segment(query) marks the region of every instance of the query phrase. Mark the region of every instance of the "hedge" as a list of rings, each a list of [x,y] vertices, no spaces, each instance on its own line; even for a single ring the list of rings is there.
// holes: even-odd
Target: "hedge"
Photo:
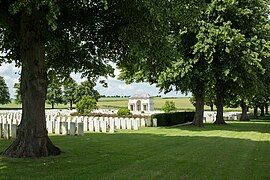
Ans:
[[[188,122],[192,122],[195,114],[195,112],[172,112],[174,113],[169,113],[153,114],[151,117],[152,119],[155,118],[157,119],[157,125],[160,126],[171,126],[179,124],[182,124]]]

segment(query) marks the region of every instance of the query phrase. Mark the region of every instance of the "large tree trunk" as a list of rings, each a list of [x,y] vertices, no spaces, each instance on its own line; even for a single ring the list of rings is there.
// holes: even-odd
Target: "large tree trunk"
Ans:
[[[225,91],[224,82],[218,79],[217,78],[216,89],[216,105],[217,109],[216,122],[215,120],[214,124],[226,124],[226,122],[224,120],[223,113],[224,101],[224,97]]]
[[[22,119],[17,131],[17,137],[13,143],[5,150],[4,155],[12,157],[39,157],[60,154],[60,149],[54,146],[48,137],[45,122],[45,101],[47,85],[47,81],[45,63],[45,52],[44,29],[46,29],[46,15],[45,11],[41,9],[42,10],[33,10],[31,15],[22,12],[20,28],[18,35],[20,39],[20,48],[22,64],[21,81],[22,107]]]
[[[196,111],[195,109],[195,114],[194,118],[193,123],[195,126],[201,127],[205,126],[203,125],[204,109],[204,102],[205,92],[204,83],[198,83],[196,90],[196,92],[193,92],[196,100],[195,107]]]
[[[265,116],[264,107],[264,105],[261,105],[260,108],[261,112],[260,116]]]
[[[210,111],[214,111],[214,104],[211,104],[210,107]]]
[[[71,101],[70,101],[70,109],[71,111],[73,109],[72,104],[73,106],[73,102]]]
[[[265,114],[269,115],[267,114],[269,114],[269,109],[268,111],[269,107],[268,109],[269,105],[267,104],[265,104]]]
[[[249,121],[249,118],[247,113],[248,111],[248,107],[244,101],[241,101],[240,104],[242,111],[242,112],[241,116],[240,121]]]
[[[258,106],[255,106],[254,109],[254,118],[256,119],[260,118],[258,116]]]
[[[51,103],[52,106],[52,109],[54,109],[54,103],[52,101],[52,105]]]

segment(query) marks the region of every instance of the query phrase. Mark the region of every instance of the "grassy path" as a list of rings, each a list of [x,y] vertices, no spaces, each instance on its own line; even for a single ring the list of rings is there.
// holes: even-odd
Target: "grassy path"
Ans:
[[[208,124],[202,129],[191,126],[172,128],[161,127],[155,128],[143,128],[138,131],[134,131],[122,130],[113,134],[89,133],[82,137],[72,136],[51,136],[52,141],[65,152],[57,157],[53,157],[37,159],[11,159],[0,156],[0,180],[9,179],[197,179],[244,179],[265,180],[270,179],[269,169],[270,163],[270,121],[253,121],[251,122],[229,122],[229,124],[220,126]],[[3,151],[11,142],[11,140],[0,140],[0,151]]]

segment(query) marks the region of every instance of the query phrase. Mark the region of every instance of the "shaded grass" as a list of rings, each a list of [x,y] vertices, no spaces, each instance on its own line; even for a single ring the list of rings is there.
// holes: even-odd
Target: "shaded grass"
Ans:
[[[138,131],[121,130],[113,134],[89,133],[82,137],[74,136],[51,136],[52,141],[65,152],[59,156],[37,159],[12,159],[4,157],[0,157],[0,179],[270,179],[269,171],[270,159],[269,153],[270,145],[270,121],[255,121],[253,122],[231,122],[227,125],[217,125],[207,124],[203,129],[192,126],[188,126],[175,128],[162,127],[154,128],[142,128]],[[0,140],[0,151],[3,151],[11,142],[11,140]]]

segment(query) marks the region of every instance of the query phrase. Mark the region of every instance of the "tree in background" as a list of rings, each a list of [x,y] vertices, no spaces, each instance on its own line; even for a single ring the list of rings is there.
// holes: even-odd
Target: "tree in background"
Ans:
[[[76,91],[78,87],[78,85],[76,81],[70,77],[68,78],[66,78],[63,83],[63,99],[64,103],[69,103],[69,109],[71,109],[72,111],[73,107],[72,106],[76,99],[75,98]]]
[[[254,92],[247,87],[252,86],[256,86],[255,82],[251,84],[245,82],[253,82],[253,80],[258,79],[260,74],[264,72],[261,61],[269,56],[269,24],[268,17],[269,11],[267,2],[258,0],[247,1],[224,1],[212,0],[202,14],[201,19],[199,22],[200,28],[197,36],[198,42],[195,46],[195,53],[208,59],[212,80],[215,87],[216,95],[217,115],[215,123],[218,124],[225,124],[223,117],[223,113],[224,99],[228,91],[232,90],[244,92],[246,90],[245,94]]]
[[[77,111],[81,114],[88,113],[92,112],[93,110],[98,108],[97,105],[97,103],[95,99],[94,99],[89,95],[83,95],[81,99],[76,103],[76,107]]]
[[[14,86],[13,86],[15,89],[15,103],[17,104],[21,104],[22,103],[21,94],[20,87],[20,83],[14,83]]]
[[[10,99],[9,89],[8,88],[3,77],[1,75],[0,78],[0,104],[7,104],[11,102]]]
[[[173,101],[167,101],[166,99],[164,106],[162,106],[162,110],[166,113],[168,113],[176,110],[177,109],[175,105],[175,102]]]
[[[83,82],[76,88],[75,95],[75,102],[77,102],[81,100],[83,96],[89,96],[96,100],[97,102],[100,97],[100,95],[97,90],[94,89],[94,88],[96,84],[94,82],[87,80]]]
[[[53,110],[56,103],[57,104],[61,104],[63,102],[62,91],[62,83],[56,78],[52,78],[54,79],[50,80],[48,84],[46,98],[46,102],[49,104],[51,104]]]

